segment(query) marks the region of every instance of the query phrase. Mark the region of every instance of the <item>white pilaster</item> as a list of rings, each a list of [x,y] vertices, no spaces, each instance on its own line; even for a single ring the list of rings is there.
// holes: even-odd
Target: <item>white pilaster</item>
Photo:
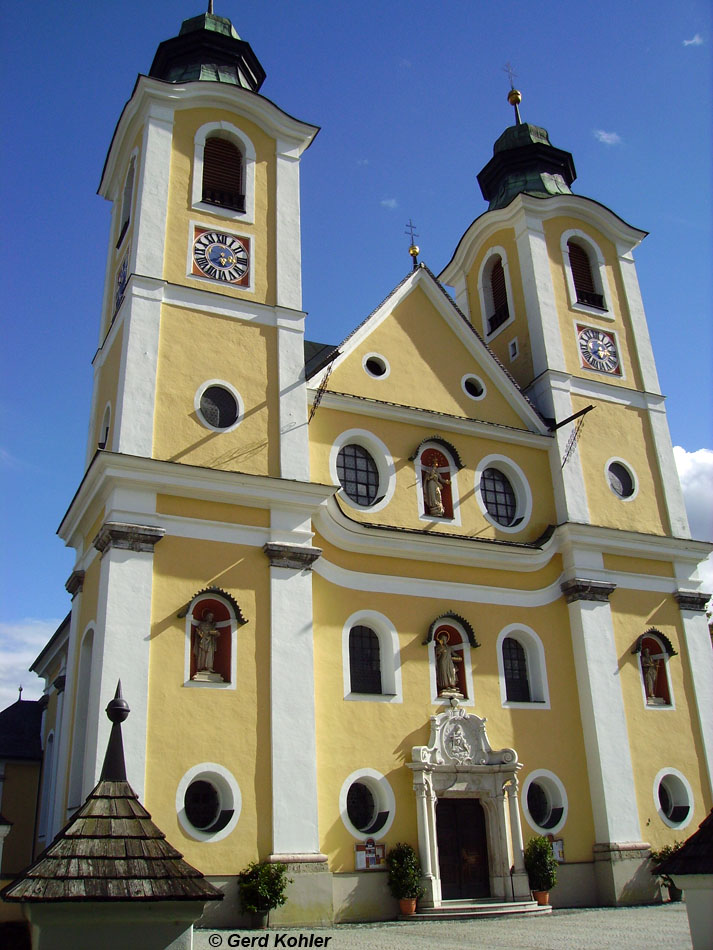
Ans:
[[[311,562],[322,552],[309,547],[270,542],[265,548],[270,561],[271,619],[271,662],[270,685],[272,790],[272,854],[277,858],[297,860],[325,860],[319,851],[314,687],[314,666]]]
[[[710,636],[705,612],[701,610],[688,609],[681,603],[681,614],[691,677],[693,682],[695,705],[704,753],[710,791],[713,792],[713,652],[711,651]]]
[[[164,104],[153,100],[149,106],[143,132],[142,159],[140,163],[135,204],[136,215],[130,272],[145,276],[162,278],[165,245],[174,112],[172,104]]]
[[[280,473],[283,478],[309,481],[309,452],[307,422],[307,393],[304,375],[304,314],[292,312],[281,314],[278,310],[277,322],[278,373],[280,438]]]
[[[648,416],[655,446],[663,493],[670,524],[670,532],[674,537],[691,538],[689,524],[679,477],[675,462],[668,424],[662,397],[655,405],[650,398],[648,408]]]
[[[276,301],[278,306],[298,310],[302,310],[301,271],[300,198],[299,191],[299,160],[300,148],[278,139],[277,145],[276,192],[275,202],[276,216],[276,244],[277,288]]]
[[[618,673],[618,666],[610,604],[605,600],[574,599],[568,604],[582,724],[584,736],[596,839],[599,843],[640,842],[641,834],[635,792],[634,778],[623,698]],[[578,596],[574,590],[567,598]],[[573,585],[587,583],[572,581]]]
[[[70,620],[70,629],[68,635],[64,693],[66,700],[62,702],[61,717],[58,710],[59,741],[57,747],[57,772],[55,786],[55,794],[52,812],[53,820],[49,832],[50,841],[66,821],[69,769],[69,752],[71,737],[73,704],[71,700],[76,690],[76,680],[75,676],[80,634],[78,623],[81,609],[83,572],[74,572],[67,582],[67,588],[72,595],[72,602]]]
[[[631,252],[628,248],[620,252],[619,263],[630,319],[634,333],[635,349],[641,375],[643,389],[648,393],[660,394],[660,386],[654,358],[639,284],[634,260]]]

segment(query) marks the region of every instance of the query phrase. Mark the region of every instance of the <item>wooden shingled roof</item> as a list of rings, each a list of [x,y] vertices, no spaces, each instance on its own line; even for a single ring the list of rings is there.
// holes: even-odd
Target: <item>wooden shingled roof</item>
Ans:
[[[119,717],[128,715],[128,706],[121,697],[119,686],[116,697],[106,709],[114,724],[100,780],[82,805],[39,858],[17,879],[0,892],[3,900],[28,902],[101,901],[204,901],[222,899],[223,893],[207,881],[199,871],[186,862],[155,824],[126,779]]]
[[[696,832],[687,839],[681,847],[655,869],[660,873],[673,876],[701,874],[708,875],[713,874],[713,811],[711,811],[701,824]]]

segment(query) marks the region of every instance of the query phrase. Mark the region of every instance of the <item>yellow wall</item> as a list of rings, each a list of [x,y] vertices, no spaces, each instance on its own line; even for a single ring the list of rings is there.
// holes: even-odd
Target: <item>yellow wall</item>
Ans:
[[[167,244],[163,277],[169,282],[207,289],[230,296],[257,300],[271,305],[275,305],[275,218],[276,142],[253,123],[237,114],[217,109],[187,109],[176,111],[170,177],[167,233],[171,238]],[[191,208],[194,141],[197,130],[206,123],[223,121],[236,126],[250,138],[256,150],[255,175],[255,213],[254,224],[233,221],[206,211],[196,211]],[[251,259],[253,290],[220,284],[187,274],[188,248],[194,238],[190,224],[191,220],[228,232],[232,232],[252,238]]]
[[[4,841],[2,857],[2,877],[14,877],[32,861],[32,847],[40,773],[40,762],[8,762],[5,766],[5,776],[2,792],[2,813],[4,818],[12,823],[12,827]]]
[[[94,440],[97,445],[103,435],[101,428],[107,403],[111,404],[111,412],[109,438],[107,448],[111,448],[111,440],[116,421],[118,380],[120,375],[124,328],[123,325],[118,327],[117,332],[108,351],[105,356],[96,385],[95,417],[93,421]]]
[[[156,393],[156,411],[154,425],[154,457],[162,459],[211,468],[251,473],[279,475],[279,417],[277,385],[276,329],[264,326],[240,323],[233,319],[215,314],[205,315],[186,309],[163,305],[162,312]],[[212,379],[223,380],[232,384],[241,395],[244,406],[244,417],[236,429],[226,432],[213,432],[199,422],[194,405],[196,391],[205,382]]]

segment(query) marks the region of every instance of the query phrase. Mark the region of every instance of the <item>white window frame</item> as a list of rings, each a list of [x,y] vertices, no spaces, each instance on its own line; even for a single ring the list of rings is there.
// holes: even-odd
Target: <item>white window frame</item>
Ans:
[[[384,380],[390,375],[391,369],[389,361],[381,353],[375,352],[369,352],[364,355],[362,359],[362,367],[369,378],[376,380]],[[374,359],[383,363],[384,371],[381,375],[376,375],[369,370],[366,364],[369,359]]]
[[[396,482],[396,473],[394,460],[385,444],[371,432],[361,429],[352,429],[342,432],[337,438],[330,449],[329,464],[330,475],[334,484],[340,487],[336,495],[354,510],[366,512],[378,512],[387,506],[394,494]],[[337,471],[337,458],[342,447],[351,443],[358,444],[368,451],[376,465],[379,477],[379,488],[377,496],[380,500],[369,506],[359,505],[350,498],[342,488]]]
[[[236,690],[237,670],[237,632],[238,626],[234,608],[228,599],[217,593],[207,592],[196,597],[191,603],[186,617],[185,634],[184,673],[184,687],[231,690]],[[194,625],[192,619],[194,612],[202,601],[215,600],[225,606],[229,614],[229,630],[231,646],[230,665],[230,682],[202,682],[192,680],[190,675],[191,661],[192,631]],[[227,628],[224,624],[218,624],[227,633]]]
[[[594,240],[583,231],[576,229],[570,229],[562,233],[560,245],[562,255],[570,309],[603,320],[613,321],[616,319],[612,306],[612,300],[607,276],[604,256],[601,250]],[[577,301],[577,295],[569,258],[568,243],[571,240],[582,245],[588,256],[593,279],[597,292],[602,295],[606,310],[602,310],[589,306]]]
[[[689,825],[693,818],[694,810],[694,797],[690,784],[684,775],[674,767],[663,767],[656,775],[653,785],[653,797],[656,810],[662,822],[670,828],[677,829],[683,829]],[[687,804],[689,808],[686,818],[680,822],[673,822],[666,816],[661,807],[658,794],[659,786],[668,778],[674,780],[666,783],[667,790],[673,799],[675,804]]]
[[[648,711],[670,711],[675,709],[675,701],[669,667],[670,656],[662,639],[653,632],[646,631],[642,636],[642,647],[636,656],[638,673],[644,708]],[[655,640],[659,646],[659,653],[655,656],[663,659],[665,672],[667,680],[670,704],[651,704],[647,703],[644,675],[642,664],[643,646],[643,638],[647,638]]]
[[[137,189],[138,165],[138,148],[134,148],[129,157],[126,173],[122,180],[122,185],[120,197],[117,201],[119,209],[119,214],[118,231],[114,249],[114,252],[117,257],[121,255],[128,234],[131,229],[131,225],[134,217],[134,211]],[[133,177],[131,193],[129,200],[128,217],[125,231],[121,234],[122,222],[126,208],[125,199],[126,182],[133,165]]]
[[[203,125],[198,129],[194,138],[194,151],[192,173],[192,206],[195,210],[246,223],[254,223],[256,150],[250,138],[233,124],[225,121],[214,121]],[[245,193],[245,211],[241,212],[207,203],[202,201],[203,171],[205,143],[209,137],[225,138],[240,150],[243,161],[243,178]]]
[[[370,838],[377,840],[386,837],[394,821],[396,806],[395,796],[390,784],[383,774],[371,768],[362,768],[353,772],[345,779],[339,794],[339,810],[343,824],[352,837],[360,841],[364,841]],[[382,828],[374,833],[362,832],[354,826],[349,818],[347,810],[347,795],[350,788],[355,782],[359,782],[367,786],[374,796],[378,812],[388,811],[388,816]]]
[[[498,530],[510,534],[520,532],[526,528],[532,515],[532,493],[527,479],[522,469],[513,460],[498,454],[492,454],[482,458],[475,470],[475,494],[476,500],[485,519]],[[483,499],[481,491],[481,480],[483,472],[489,468],[495,468],[501,470],[511,483],[516,497],[516,518],[519,522],[514,525],[503,525],[494,519],[488,511]]]
[[[634,469],[629,462],[618,456],[615,456],[608,459],[604,466],[604,475],[608,488],[615,498],[621,502],[626,503],[633,501],[637,497],[639,490],[639,481]],[[631,477],[633,485],[633,491],[631,495],[627,497],[620,496],[611,486],[609,479],[609,468],[614,462],[624,467]]]
[[[496,645],[501,704],[505,708],[516,708],[542,710],[550,710],[550,699],[544,646],[538,634],[530,627],[521,623],[512,623],[503,628],[498,635]],[[505,676],[503,653],[503,643],[506,638],[511,638],[519,642],[525,652],[528,674],[528,681],[531,699],[527,702],[508,700]]]
[[[537,769],[528,774],[524,782],[520,797],[523,814],[528,824],[536,833],[545,835],[549,834],[554,835],[560,832],[566,823],[568,812],[568,799],[564,785],[556,774],[546,769]],[[563,807],[562,815],[559,821],[549,829],[537,824],[530,814],[527,802],[527,794],[533,781],[543,787],[549,798],[552,807]]]
[[[484,339],[489,343],[514,322],[515,313],[513,303],[513,297],[507,253],[502,246],[494,246],[489,249],[484,257],[479,270],[477,282],[478,292],[481,311],[481,320]],[[488,316],[493,310],[492,286],[490,278],[490,274],[495,257],[500,257],[504,273],[507,302],[509,315],[507,320],[492,333],[488,333]]]
[[[461,387],[468,398],[476,401],[480,401],[484,399],[487,393],[487,388],[482,378],[472,373],[466,373],[461,380]],[[466,382],[472,379],[476,381],[481,386],[482,390],[481,394],[477,396],[473,396],[466,388]]]
[[[461,522],[460,504],[457,481],[458,469],[449,450],[440,443],[435,441],[428,441],[421,446],[414,462],[419,520],[428,523],[442,523],[460,526]],[[423,475],[424,467],[421,461],[423,453],[430,449],[435,449],[445,456],[448,462],[448,476],[450,480],[451,494],[453,506],[453,517],[430,515],[425,513],[425,502],[423,490]]]
[[[435,653],[436,645],[436,634],[438,627],[447,625],[455,628],[461,636],[461,644],[463,657],[464,675],[467,693],[467,698],[458,701],[459,706],[471,707],[475,705],[471,655],[471,644],[467,633],[463,625],[454,618],[442,617],[434,630],[434,635],[428,646],[428,654],[431,700],[431,704],[441,706],[450,705],[451,696],[439,696],[438,692],[436,658]]]
[[[244,403],[240,394],[236,388],[230,383],[222,379],[214,379],[203,382],[198,388],[194,396],[194,407],[197,418],[201,426],[217,433],[224,434],[235,430],[242,422],[244,415]],[[213,386],[220,387],[226,389],[233,395],[236,400],[238,408],[238,413],[236,421],[230,426],[225,428],[219,428],[212,425],[206,420],[201,411],[200,404],[202,396],[206,390]]]
[[[398,703],[403,701],[399,637],[393,623],[384,615],[374,610],[360,610],[350,616],[345,622],[342,632],[342,652],[344,699],[348,701]],[[349,639],[352,628],[359,625],[366,626],[375,632],[379,642],[382,692],[378,694],[352,692],[351,685]]]
[[[239,784],[231,772],[221,765],[211,762],[204,762],[191,767],[179,781],[176,793],[175,805],[179,823],[186,834],[195,840],[202,842],[217,842],[224,839],[235,829],[241,813],[242,799]],[[225,826],[216,832],[202,831],[191,824],[185,813],[185,795],[188,788],[194,781],[204,781],[212,784],[218,794],[220,810],[233,810],[233,815]]]

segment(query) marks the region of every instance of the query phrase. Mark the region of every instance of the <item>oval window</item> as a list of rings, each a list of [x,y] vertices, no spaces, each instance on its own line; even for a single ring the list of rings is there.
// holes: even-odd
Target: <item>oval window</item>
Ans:
[[[358,504],[364,506],[369,506],[377,499],[379,486],[379,473],[376,463],[368,451],[362,446],[356,443],[348,443],[340,449],[337,458],[337,475],[342,488],[349,498]]]
[[[633,495],[635,486],[631,472],[622,464],[618,462],[612,462],[608,468],[608,478],[609,484],[613,492],[621,498],[626,499]]]
[[[233,393],[223,387],[214,385],[206,388],[200,398],[200,412],[207,424],[216,429],[227,429],[234,425],[239,416],[239,404]]]
[[[509,526],[514,523],[517,509],[517,499],[513,488],[509,480],[498,468],[486,468],[483,472],[480,485],[483,502],[490,516],[501,525]]]

